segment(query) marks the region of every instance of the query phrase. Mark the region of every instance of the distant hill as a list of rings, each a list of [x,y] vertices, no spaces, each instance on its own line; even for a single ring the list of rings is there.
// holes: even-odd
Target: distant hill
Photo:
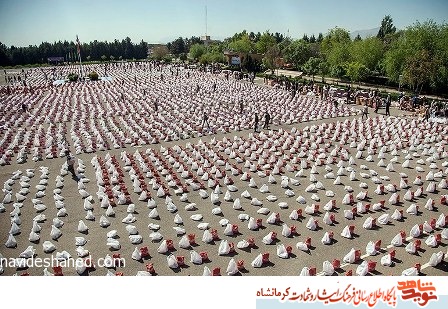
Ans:
[[[362,39],[373,36],[375,36],[377,35],[380,28],[381,27],[377,27],[377,28],[361,30],[358,30],[350,32],[350,36],[352,40],[353,39],[359,34]]]

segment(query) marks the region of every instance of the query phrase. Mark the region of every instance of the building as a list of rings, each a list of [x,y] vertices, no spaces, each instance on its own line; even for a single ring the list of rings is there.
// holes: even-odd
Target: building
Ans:
[[[229,50],[225,50],[227,51],[224,51],[224,55],[226,58],[228,66],[229,65],[241,65],[241,64],[246,56],[250,56],[253,60],[263,61],[262,60],[264,56],[263,54],[253,53],[249,53],[249,54],[234,52]]]

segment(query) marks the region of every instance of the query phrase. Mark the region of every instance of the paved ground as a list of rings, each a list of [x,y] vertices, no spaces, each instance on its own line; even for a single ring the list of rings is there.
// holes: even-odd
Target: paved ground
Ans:
[[[245,269],[238,275],[298,275],[304,267],[316,266],[318,274],[322,275],[322,262],[340,259],[343,266],[333,274],[342,275],[348,270],[355,272],[362,260],[377,261],[377,268],[369,275],[400,275],[402,271],[418,263],[423,264],[421,275],[446,275],[447,267],[445,262],[434,268],[427,264],[432,254],[440,251],[446,252],[446,238],[435,249],[426,245],[425,240],[431,235],[442,232],[441,227],[431,233],[423,233],[419,238],[422,242],[422,249],[415,255],[408,254],[403,246],[396,248],[396,259],[392,267],[380,266],[380,260],[391,248],[390,241],[402,229],[408,236],[412,227],[447,213],[446,206],[440,205],[440,196],[448,193],[448,189],[438,189],[433,193],[426,192],[412,201],[402,200],[408,189],[397,189],[402,202],[392,206],[388,201],[392,194],[377,195],[373,192],[377,187],[370,176],[364,179],[360,174],[374,170],[381,176],[388,176],[390,180],[381,180],[384,185],[400,183],[400,172],[406,172],[410,191],[414,192],[420,187],[412,183],[418,174],[422,176],[424,191],[431,182],[437,184],[448,177],[442,163],[448,160],[442,157],[433,161],[437,168],[432,171],[443,170],[441,177],[432,182],[424,178],[431,169],[424,149],[436,151],[441,144],[446,154],[446,135],[441,134],[443,127],[414,120],[394,109],[390,118],[371,113],[369,119],[361,121],[359,116],[318,120],[301,124],[275,126],[254,135],[251,130],[204,136],[176,142],[163,142],[154,146],[132,147],[75,156],[85,165],[84,176],[91,181],[85,183],[85,190],[92,195],[94,221],[86,220],[86,203],[78,190],[79,184],[68,175],[64,176],[63,186],[59,195],[63,196],[67,216],[58,218],[64,222],[61,228],[62,236],[56,240],[51,239],[50,230],[58,211],[52,194],[66,159],[61,158],[0,167],[0,183],[4,183],[18,170],[25,174],[26,169],[34,169],[34,175],[30,181],[30,190],[20,210],[20,232],[15,236],[17,248],[1,247],[0,252],[4,257],[15,258],[29,246],[34,246],[36,257],[51,257],[43,251],[43,242],[48,239],[57,247],[53,254],[65,250],[76,258],[75,237],[83,237],[88,241],[83,247],[88,250],[94,260],[117,252],[126,259],[126,266],[109,270],[131,276],[145,269],[145,264],[152,263],[158,275],[203,275],[205,265],[211,270],[218,267],[224,275],[231,259],[244,261]],[[126,171],[127,160],[120,157],[124,152],[138,160],[139,154],[158,154],[166,161],[167,167],[185,183],[175,165],[176,160],[164,151],[170,148],[176,153],[176,145],[184,147],[187,155],[212,176],[214,172],[205,166],[204,158],[218,154],[229,163],[250,174],[258,187],[250,187],[248,182],[240,179],[243,174],[235,175],[225,171],[239,191],[229,192],[233,200],[239,197],[242,207],[239,211],[233,208],[233,201],[224,201],[224,195],[228,189],[220,179],[221,191],[218,204],[213,204],[210,197],[214,189],[206,188],[209,197],[202,199],[197,190],[188,192],[188,201],[180,201],[180,196],[170,189],[172,201],[177,208],[175,213],[168,211],[165,198],[157,197],[150,178],[144,179],[156,203],[159,219],[149,218],[148,202],[138,201],[140,193],[134,193],[130,172]],[[128,205],[113,206],[115,216],[107,217],[111,225],[103,229],[99,223],[100,217],[106,213],[98,198],[95,170],[91,162],[94,157],[104,159],[115,154],[119,168],[123,170],[123,179],[135,208],[133,225],[142,237],[141,244],[131,244],[124,219],[128,214]],[[367,162],[367,145],[363,153],[363,158],[355,159],[351,166],[347,160],[342,163],[346,168],[352,166],[357,180],[350,181],[348,170],[341,178],[342,184],[334,185],[333,180],[324,177],[330,168],[336,175],[341,156],[338,146],[344,135],[348,140],[341,146],[348,151],[347,158],[356,156],[356,148],[349,147],[352,141],[357,146],[363,136],[368,140],[391,137],[384,160],[387,164],[392,160],[395,172],[378,166],[378,147],[372,162]],[[360,203],[373,205],[382,200],[386,201],[384,209],[359,215],[353,220],[344,219],[344,210],[357,205],[343,205],[343,199],[347,192],[345,186],[352,186],[354,196],[367,189],[369,197]],[[295,166],[295,170],[289,172],[284,169],[280,175],[273,175],[277,183],[272,183],[251,169],[263,155],[263,145],[267,161],[270,157],[282,157],[288,165]],[[158,224],[164,240],[173,239],[175,256],[185,256],[186,266],[174,269],[168,267],[167,254],[157,253],[161,241],[151,241],[148,224]],[[378,218],[382,214],[392,214],[395,209],[404,210],[405,218],[401,221],[392,220],[388,225],[379,225],[369,231],[362,226],[368,217]],[[40,201],[47,207],[39,213],[33,206],[32,200],[36,195],[42,167],[48,167],[48,184]],[[237,243],[254,237],[255,246],[247,249],[236,248],[234,253],[217,255],[221,240]],[[14,204],[5,204],[5,212],[0,213],[0,243],[6,244]],[[320,148],[326,156],[337,158],[335,162],[316,166],[316,174],[311,173],[314,161],[306,158]],[[40,240],[32,244],[28,239],[35,216],[43,213],[47,219],[40,224]],[[173,227],[184,228],[186,234],[196,234],[196,244],[185,249],[179,246],[182,235],[177,236]],[[202,242],[203,231],[198,228],[198,223],[209,223],[209,229],[216,229],[219,239],[211,243]],[[23,269],[3,266],[5,276],[27,272],[32,275],[42,275],[43,267]],[[332,226],[322,222],[326,212],[323,207],[334,198],[337,208],[330,211],[337,220]],[[116,229],[121,249],[112,251],[106,243],[106,232]],[[341,261],[352,247],[361,251],[361,260],[352,265]],[[241,214],[262,219],[263,226],[253,231],[248,229],[248,221],[239,220]],[[208,252],[209,260],[201,265],[195,265],[190,260],[191,251]],[[382,240],[380,252],[374,256],[366,256],[367,242]],[[257,269],[250,264],[260,253],[269,253],[270,262]],[[148,246],[150,257],[137,261],[131,258],[134,249]],[[238,234],[224,235],[225,227],[220,224],[221,219],[227,219],[229,223],[238,225]],[[281,244],[292,247],[292,253],[287,260],[277,256],[277,246]],[[355,238],[347,239],[340,236],[345,225],[355,225]],[[330,245],[321,244],[321,239],[327,231],[334,231],[334,242]],[[300,251],[295,245],[309,237],[312,241],[308,252]],[[398,135],[404,143],[394,156],[389,149]],[[286,237],[282,235],[283,223],[289,227],[296,226],[297,235]],[[251,200],[240,196],[246,190],[264,204],[260,206],[251,205]],[[263,238],[271,232],[277,232],[277,239],[271,244],[263,244]],[[418,215],[406,214],[406,210],[413,202],[420,206]],[[82,275],[104,275],[109,271],[105,268],[99,267]],[[413,153],[420,155],[412,157],[410,168],[401,168],[406,155]],[[305,226],[312,216],[318,221],[319,229],[311,230]],[[320,211],[312,215],[305,213],[306,207],[319,203]],[[303,210],[303,217],[298,220],[289,219],[291,212],[298,209]],[[305,192],[312,181],[319,181],[324,188]],[[266,222],[273,212],[279,214],[281,221],[274,224]],[[12,187],[14,202],[21,185],[17,179]],[[296,185],[289,181],[287,189],[281,186],[282,175],[289,177]],[[399,130],[408,130],[420,136],[401,137]],[[78,227],[80,219],[88,226],[88,232],[80,233]],[[228,153],[231,148],[244,159],[240,163]],[[311,166],[302,168],[298,156],[302,149],[306,155],[301,159]],[[423,207],[431,197],[436,203],[432,211]],[[192,173],[207,186],[185,157],[185,162]],[[75,275],[75,268],[63,268],[64,274]],[[196,222],[189,217],[200,213],[204,218]],[[196,203],[196,210],[185,210],[188,203]],[[183,218],[183,224],[174,224],[176,214]],[[265,183],[270,191],[264,194],[259,190]],[[212,215],[212,209],[220,207],[222,214]],[[295,200],[302,195],[307,204],[300,204]],[[257,213],[262,208],[267,208],[270,212],[266,215]],[[249,150],[246,154],[237,152],[240,146]],[[288,187],[295,194],[289,198],[286,194]],[[267,200],[270,194],[278,198],[275,202]],[[169,178],[161,176],[161,181],[168,184]],[[210,159],[211,166],[217,166],[217,160]],[[279,207],[280,202],[288,203],[285,209]],[[327,191],[333,191],[334,197],[326,196]],[[366,189],[359,188],[362,181],[367,185]],[[318,197],[320,201],[312,201],[313,193]],[[369,127],[372,131],[372,137],[366,132]],[[416,164],[421,157],[425,164]],[[424,171],[418,172],[416,166],[421,166]],[[334,132],[341,126],[340,134]],[[412,145],[404,145],[408,140]],[[406,242],[414,242],[411,237]],[[291,150],[294,145],[296,152]]]

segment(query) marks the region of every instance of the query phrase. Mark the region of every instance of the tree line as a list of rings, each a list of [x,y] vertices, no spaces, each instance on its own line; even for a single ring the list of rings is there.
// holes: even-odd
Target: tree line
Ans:
[[[305,34],[301,39],[292,39],[287,35],[266,31],[262,33],[249,32],[245,30],[221,41],[212,41],[206,44],[198,37],[184,38],[180,37],[164,45],[154,46],[145,42],[133,43],[129,37],[120,41],[116,39],[112,42],[95,41],[81,44],[82,60],[97,61],[128,59],[145,59],[149,57],[154,59],[170,61],[174,58],[182,60],[193,60],[204,64],[226,62],[224,51],[237,53],[242,56],[241,68],[247,71],[256,72],[269,70],[273,71],[278,68],[290,68],[302,71],[311,76],[334,77],[355,82],[369,81],[385,84],[406,86],[414,92],[429,91],[436,93],[448,93],[448,24],[436,24],[434,21],[417,22],[403,30],[396,30],[391,16],[387,15],[382,19],[377,35],[362,39],[359,35],[353,40],[347,30],[336,27],[329,30],[326,34],[310,35]],[[0,42],[0,66],[46,63],[47,57],[61,56],[70,61],[76,61],[76,42],[59,41],[53,43],[43,42],[39,46],[17,47],[8,47]]]
[[[42,42],[39,46],[31,45],[27,47],[17,47],[13,46],[9,47],[0,42],[0,66],[8,66],[32,64],[42,64],[47,63],[47,58],[52,57],[64,57],[64,61],[77,62],[78,58],[76,42],[64,40],[52,43],[46,42]],[[143,41],[134,44],[129,37],[127,37],[119,42],[118,38],[111,42],[94,40],[93,42],[86,43],[82,43],[80,47],[83,61],[97,61],[125,59],[146,59],[148,50],[148,43]]]
[[[333,77],[354,82],[368,81],[375,83],[406,86],[411,91],[418,93],[422,91],[443,94],[448,94],[448,24],[438,24],[431,20],[423,22],[417,22],[405,29],[397,31],[391,16],[387,15],[382,20],[377,35],[362,39],[359,35],[353,39],[347,30],[337,27],[329,30],[327,34],[307,35],[295,40],[280,35],[267,32],[257,36],[244,31],[229,38],[213,49],[229,49],[243,54],[260,53],[264,55],[260,69],[273,71],[278,68],[292,68],[304,72],[310,76],[319,75],[323,77]]]

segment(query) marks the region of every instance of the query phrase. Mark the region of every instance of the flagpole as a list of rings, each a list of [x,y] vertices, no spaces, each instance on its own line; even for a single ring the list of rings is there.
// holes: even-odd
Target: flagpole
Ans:
[[[79,57],[80,72],[80,76],[81,78],[83,74],[82,65],[81,55],[80,44],[79,39],[77,34],[76,39],[77,43],[78,59]]]
[[[80,71],[80,76],[82,77],[83,72],[82,67],[81,54],[79,51],[79,57]]]

